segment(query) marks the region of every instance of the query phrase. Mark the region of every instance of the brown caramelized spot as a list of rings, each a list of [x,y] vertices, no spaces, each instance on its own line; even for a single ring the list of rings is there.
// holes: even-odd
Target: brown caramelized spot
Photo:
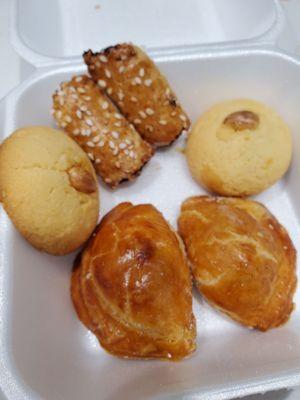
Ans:
[[[78,191],[89,194],[95,192],[97,189],[96,183],[94,178],[91,173],[85,170],[80,167],[73,167],[68,171],[69,179],[71,186],[74,188]]]
[[[231,128],[236,131],[242,131],[247,129],[252,130],[258,129],[257,128],[259,124],[259,116],[256,114],[250,111],[243,110],[243,111],[234,112],[226,117],[223,122],[225,125]]]

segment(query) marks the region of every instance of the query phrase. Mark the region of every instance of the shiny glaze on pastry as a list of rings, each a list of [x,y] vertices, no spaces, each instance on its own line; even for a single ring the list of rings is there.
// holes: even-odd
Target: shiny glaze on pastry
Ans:
[[[210,303],[237,321],[247,326],[265,331],[283,324],[288,320],[293,309],[293,297],[296,285],[296,252],[287,232],[264,206],[257,202],[243,199],[225,198],[217,198],[205,196],[188,198],[183,204],[178,222],[179,232],[184,241],[197,288]]]
[[[104,217],[90,241],[76,262],[72,276],[71,293],[73,302],[79,318],[97,337],[100,343],[108,352],[121,357],[140,358],[181,359],[195,350],[195,322],[192,310],[191,277],[181,242],[177,235],[172,231],[160,212],[151,205],[140,205],[134,206],[130,203],[121,203]]]

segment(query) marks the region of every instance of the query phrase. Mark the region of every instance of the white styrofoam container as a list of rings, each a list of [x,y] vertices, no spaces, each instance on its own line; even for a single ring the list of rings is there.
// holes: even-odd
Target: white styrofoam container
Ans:
[[[13,3],[12,40],[19,53],[36,67],[35,72],[0,103],[0,117],[3,138],[20,126],[36,124],[54,125],[50,115],[51,95],[60,82],[86,70],[78,54],[88,48],[99,49],[114,42],[129,40],[146,47],[167,77],[193,122],[206,108],[219,101],[239,97],[252,97],[274,107],[291,126],[294,137],[294,158],[290,171],[282,180],[256,198],[265,204],[287,228],[296,247],[300,252],[300,193],[299,189],[300,165],[300,61],[276,49],[275,45],[284,23],[284,16],[278,2],[269,0],[187,0],[184,5],[179,1],[102,0],[99,11],[96,1],[64,0],[20,0]],[[211,308],[195,293],[193,306],[197,321],[197,351],[191,358],[177,363],[157,361],[127,361],[112,357],[103,351],[95,339],[77,319],[70,300],[69,289],[70,273],[74,256],[56,257],[40,253],[29,246],[15,230],[5,213],[1,210],[0,221],[0,385],[8,399],[86,400],[113,399],[225,399],[300,384],[300,312],[297,308],[288,324],[266,333],[251,331],[236,324]],[[183,154],[177,150],[185,145],[183,137],[170,148],[158,151],[137,180],[114,191],[101,186],[101,216],[122,201],[131,201],[135,204],[149,202],[157,206],[175,227],[180,204],[187,196],[205,193],[190,177]],[[300,305],[299,289],[294,300]]]

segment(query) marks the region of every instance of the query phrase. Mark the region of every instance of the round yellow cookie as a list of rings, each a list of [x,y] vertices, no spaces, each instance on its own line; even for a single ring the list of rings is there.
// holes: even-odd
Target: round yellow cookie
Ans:
[[[269,187],[283,176],[290,164],[292,151],[292,142],[290,129],[277,113],[263,104],[256,101],[245,99],[238,99],[217,104],[202,115],[193,127],[187,143],[186,154],[189,167],[194,179],[215,193],[228,196],[245,196],[258,193]]]
[[[19,129],[4,141],[0,147],[0,199],[7,213],[15,226],[24,237],[36,248],[49,253],[57,255],[67,254],[78,248],[89,238],[97,223],[99,211],[99,196],[96,176],[92,165],[85,153],[76,143],[61,131],[41,126],[33,126]]]

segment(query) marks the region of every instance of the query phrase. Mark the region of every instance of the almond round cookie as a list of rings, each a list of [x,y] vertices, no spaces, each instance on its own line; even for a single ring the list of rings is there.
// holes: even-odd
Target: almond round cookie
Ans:
[[[99,211],[99,196],[96,176],[93,168],[86,154],[75,142],[62,132],[54,129],[41,126],[32,126],[19,129],[7,138],[0,146],[0,199],[5,210],[18,230],[30,244],[38,249],[51,254],[60,255],[70,253],[82,245],[89,238],[97,223]]]
[[[211,191],[226,196],[245,196],[259,193],[273,184],[284,175],[290,164],[292,152],[292,141],[290,129],[277,113],[263,104],[253,100],[242,99],[218,103],[202,115],[194,125],[187,143],[186,154],[188,163],[191,173],[195,180]]]

